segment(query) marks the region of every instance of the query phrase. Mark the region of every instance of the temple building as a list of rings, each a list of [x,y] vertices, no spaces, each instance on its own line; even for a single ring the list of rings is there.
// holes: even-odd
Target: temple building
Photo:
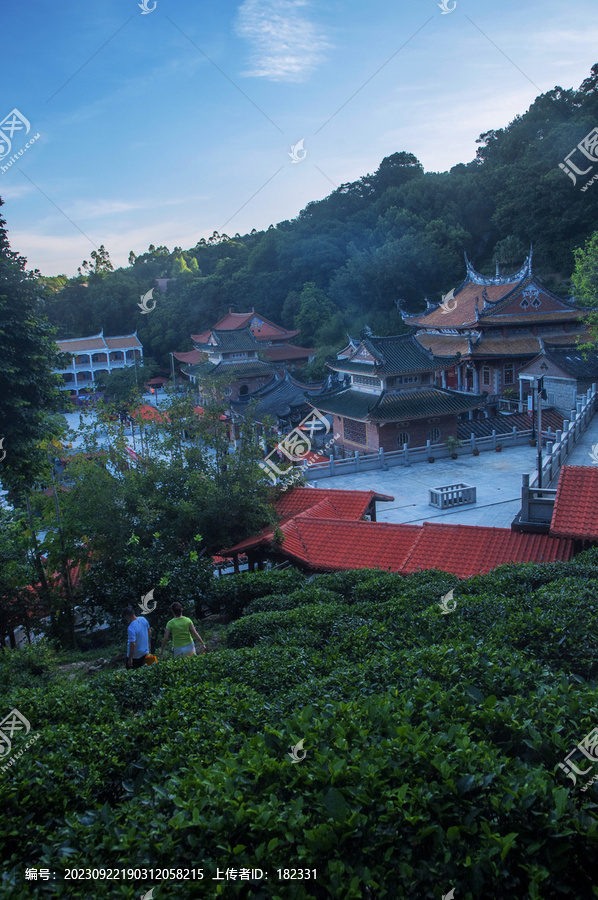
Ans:
[[[56,341],[61,351],[72,354],[70,363],[63,369],[55,368],[54,372],[61,374],[65,382],[61,389],[70,391],[72,396],[76,396],[93,388],[95,379],[99,376],[108,374],[115,370],[135,365],[137,361],[141,363],[143,358],[143,348],[136,333],[123,336],[105,337],[102,329],[100,333],[86,337]]]
[[[247,393],[231,403],[231,409],[234,414],[243,416],[250,407],[254,420],[262,425],[270,422],[281,434],[290,431],[313,410],[307,397],[317,406],[319,396],[329,387],[330,379],[315,383],[301,383],[286,370],[284,374],[275,371],[270,381],[252,393]]]
[[[579,395],[585,394],[598,380],[598,353],[595,348],[587,353],[578,348],[551,344],[540,339],[541,353],[519,371],[520,395],[522,401],[531,396],[534,381],[542,376],[544,388],[547,394],[547,405],[554,407],[564,418],[571,419],[571,411],[576,408]]]
[[[200,334],[190,336],[195,349],[187,352],[176,352],[172,355],[183,364],[180,370],[195,383],[198,375],[206,374],[231,376],[230,396],[235,400],[263,386],[272,379],[276,371],[282,374],[284,370],[304,365],[312,360],[315,350],[308,348],[298,347],[290,343],[300,332],[285,329],[260,315],[253,309],[248,313],[236,313],[231,310],[212,328]]]
[[[467,275],[462,284],[450,292],[439,305],[427,302],[427,309],[423,314],[410,315],[400,310],[405,323],[417,329],[416,337],[421,347],[441,356],[459,357],[454,365],[442,370],[442,385],[460,391],[504,395],[505,391],[519,392],[519,371],[540,353],[542,340],[552,345],[573,346],[586,333],[583,320],[591,310],[578,308],[572,300],[563,300],[544,286],[532,270],[532,250],[520,269],[512,275],[484,276],[476,272],[465,256]]]
[[[182,367],[182,371],[196,384],[198,377],[224,378],[226,383],[224,391],[233,401],[270,381],[276,370],[271,363],[259,358],[258,353],[261,349],[260,343],[256,340],[249,328],[230,330],[212,329],[202,335],[194,336],[195,351],[173,354],[181,361],[190,363]]]
[[[446,388],[446,373],[457,365],[456,357],[435,355],[420,344],[414,334],[385,337],[374,336],[369,329],[363,329],[361,340],[351,338],[349,345],[327,364],[336,375],[338,387],[316,398],[307,398],[320,412],[331,414],[333,421],[333,434],[340,435],[334,445],[350,452],[370,453],[403,449],[404,444],[418,447],[446,441],[450,437],[457,438],[458,418],[464,415],[468,418],[473,410],[484,405],[486,397]]]

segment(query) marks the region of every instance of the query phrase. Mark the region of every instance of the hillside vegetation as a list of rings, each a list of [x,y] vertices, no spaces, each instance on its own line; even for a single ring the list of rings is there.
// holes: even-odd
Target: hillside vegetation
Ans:
[[[327,898],[440,898],[454,888],[456,899],[598,898],[596,785],[583,792],[584,777],[573,786],[556,767],[597,724],[598,606],[595,592],[598,552],[593,549],[567,564],[509,566],[463,582],[441,572],[423,572],[406,577],[369,570],[308,578],[296,571],[236,576],[213,582],[211,600],[241,614],[228,628],[226,649],[133,671],[106,672],[71,682],[60,678],[47,651],[5,652],[0,656],[3,712],[17,706],[41,738],[0,776],[0,848],[3,896],[21,900],[31,897],[138,897],[155,884],[154,898],[228,897],[316,900]],[[61,873],[65,868],[124,867],[204,868],[204,881],[161,880],[24,882],[25,865]],[[268,881],[213,881],[217,869],[263,869]],[[278,869],[316,869],[316,880],[279,882]],[[437,601],[453,587],[456,611],[443,616]],[[302,740],[306,756],[294,765],[287,752]],[[593,765],[578,753],[577,766]]]
[[[299,327],[302,345],[319,347],[321,356],[343,343],[347,329],[355,333],[366,323],[378,334],[393,334],[403,329],[394,301],[402,298],[409,310],[424,309],[424,296],[434,301],[464,279],[464,250],[482,271],[494,273],[496,260],[506,272],[516,270],[533,243],[535,268],[546,284],[566,296],[574,263],[573,253],[598,229],[597,205],[591,189],[583,193],[558,166],[598,122],[598,63],[578,90],[555,88],[537,98],[528,111],[505,128],[482,134],[476,159],[443,173],[425,172],[411,152],[396,152],[383,160],[376,172],[341,186],[323,200],[309,203],[294,220],[282,222],[262,232],[230,236],[215,233],[187,250],[151,245],[146,253],[129,255],[130,266],[113,272],[103,247],[78,279],[50,278],[46,310],[60,337],[82,336],[105,329],[106,334],[125,334],[137,329],[147,355],[168,366],[170,351],[191,349],[190,334],[200,332],[220,319],[231,306],[240,311],[256,310],[289,328]],[[150,316],[139,315],[138,298],[155,285],[155,278],[173,278]]]

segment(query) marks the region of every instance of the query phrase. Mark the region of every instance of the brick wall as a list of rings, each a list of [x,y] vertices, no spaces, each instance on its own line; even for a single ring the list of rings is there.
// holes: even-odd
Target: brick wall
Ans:
[[[545,376],[544,387],[546,391],[550,402],[554,395],[554,406],[565,418],[570,419],[571,409],[576,407],[577,384],[574,379],[563,379],[549,376]],[[542,405],[548,405],[547,402]]]
[[[408,446],[413,448],[426,446],[430,429],[435,428],[440,431],[440,439],[436,442],[443,442],[450,436],[457,437],[457,416],[454,414],[450,416],[436,417],[428,419],[419,419],[397,423],[385,424],[380,430],[380,442],[383,449],[388,452],[403,448],[398,442],[398,436],[403,432],[409,436]]]
[[[269,375],[261,376],[241,379],[243,380],[232,382],[230,386],[232,390],[231,400],[235,400],[239,399],[241,387],[243,385],[247,385],[248,391],[245,393],[252,393],[260,387],[269,382],[271,378],[270,374]]]
[[[439,442],[443,442],[450,436],[457,437],[457,415],[453,415],[388,423],[383,425],[377,425],[370,423],[365,423],[366,437],[367,443],[363,444],[348,440],[345,436],[345,431],[341,417],[334,415],[333,420],[334,434],[342,437],[335,439],[335,445],[349,451],[357,451],[361,454],[366,453],[378,453],[381,446],[386,452],[402,449],[397,440],[402,431],[409,435],[409,446],[413,448],[425,446],[428,439],[428,434],[431,428],[437,428],[440,432]]]

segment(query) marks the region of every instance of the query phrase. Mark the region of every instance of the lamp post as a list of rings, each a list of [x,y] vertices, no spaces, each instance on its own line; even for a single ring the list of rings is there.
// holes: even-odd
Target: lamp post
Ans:
[[[538,475],[538,487],[542,489],[542,404],[542,400],[547,400],[547,395],[544,386],[544,376],[540,376],[537,381],[537,386],[538,434],[538,453],[537,457]],[[545,370],[549,367],[543,362],[540,368]]]

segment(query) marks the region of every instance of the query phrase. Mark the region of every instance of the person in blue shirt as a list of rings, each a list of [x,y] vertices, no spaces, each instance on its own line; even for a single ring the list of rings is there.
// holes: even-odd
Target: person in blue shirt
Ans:
[[[144,665],[145,657],[150,653],[151,639],[151,630],[148,622],[145,617],[137,617],[132,607],[128,605],[123,614],[128,626],[127,631],[127,639],[128,643],[127,650],[126,668],[136,669]]]

